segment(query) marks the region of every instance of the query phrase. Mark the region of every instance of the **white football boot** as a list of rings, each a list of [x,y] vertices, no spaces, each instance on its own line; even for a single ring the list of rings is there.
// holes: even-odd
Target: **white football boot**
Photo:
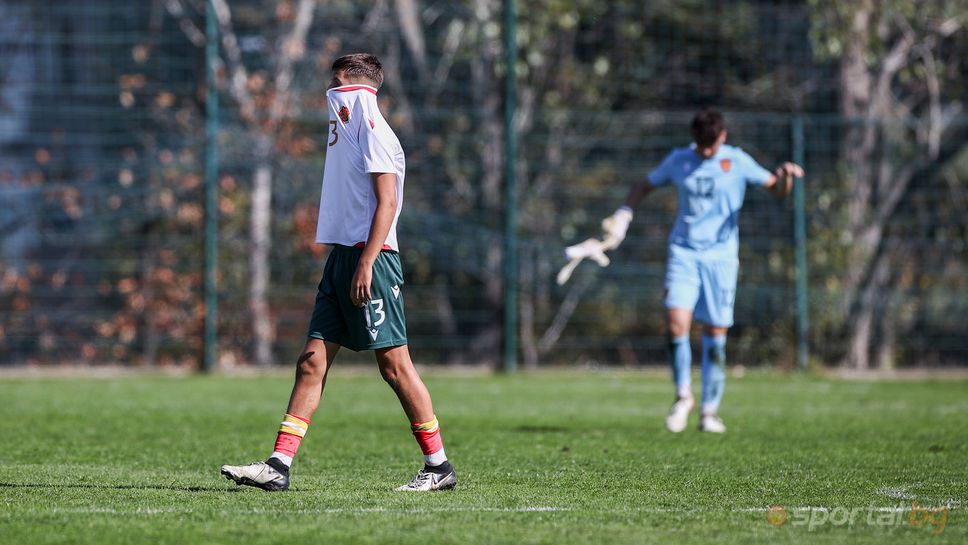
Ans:
[[[726,428],[721,418],[714,414],[705,414],[700,417],[699,430],[704,432],[715,433],[726,433]]]
[[[237,484],[255,487],[268,491],[286,491],[289,487],[289,481],[288,472],[283,464],[273,459],[269,459],[277,463],[272,465],[266,462],[256,462],[251,464],[239,466],[225,465],[221,466],[221,474]]]
[[[677,433],[681,432],[686,428],[687,424],[688,416],[695,404],[693,398],[689,397],[687,398],[680,398],[675,402],[665,420],[666,427],[670,432]]]
[[[440,467],[439,469],[444,471],[429,471],[426,467],[420,470],[410,482],[395,489],[397,491],[427,492],[432,491],[452,489],[456,487],[457,483],[457,478],[456,473],[450,463],[445,461],[446,467]]]

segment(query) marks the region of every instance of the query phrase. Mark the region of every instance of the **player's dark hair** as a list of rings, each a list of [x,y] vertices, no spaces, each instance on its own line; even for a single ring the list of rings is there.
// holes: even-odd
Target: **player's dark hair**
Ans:
[[[356,53],[343,56],[335,60],[332,66],[332,71],[334,75],[343,70],[347,76],[361,77],[371,81],[378,89],[382,84],[384,80],[384,75],[381,63],[375,55],[364,53]]]
[[[707,107],[697,113],[692,120],[690,127],[691,133],[696,143],[702,147],[708,147],[713,145],[725,129],[725,122],[721,113],[713,108]]]

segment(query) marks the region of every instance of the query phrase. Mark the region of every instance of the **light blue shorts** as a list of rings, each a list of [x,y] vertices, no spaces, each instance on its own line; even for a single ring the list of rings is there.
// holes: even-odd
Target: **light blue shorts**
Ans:
[[[739,265],[738,259],[734,257],[709,256],[697,251],[670,244],[665,281],[666,294],[664,307],[692,309],[694,313],[694,319],[714,327],[732,327],[734,319],[734,307]]]

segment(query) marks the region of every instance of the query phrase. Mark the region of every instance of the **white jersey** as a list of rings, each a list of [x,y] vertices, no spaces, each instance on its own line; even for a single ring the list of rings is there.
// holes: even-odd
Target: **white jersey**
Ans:
[[[317,243],[353,246],[367,240],[377,204],[371,173],[392,173],[396,175],[397,210],[383,247],[399,251],[396,228],[403,202],[403,191],[405,172],[405,156],[400,142],[382,115],[377,104],[375,88],[365,85],[346,85],[327,90],[329,118],[328,148],[325,161],[316,237]]]

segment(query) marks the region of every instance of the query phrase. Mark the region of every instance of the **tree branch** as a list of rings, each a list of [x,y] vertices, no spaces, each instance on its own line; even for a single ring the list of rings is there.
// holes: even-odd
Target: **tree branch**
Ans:
[[[940,150],[941,136],[944,127],[942,116],[940,83],[938,75],[938,70],[933,51],[934,39],[930,38],[920,49],[920,55],[925,66],[925,81],[928,92],[929,107],[926,133],[925,137],[929,158],[936,158]]]
[[[273,126],[282,118],[291,99],[290,89],[293,76],[293,63],[305,56],[306,46],[306,37],[312,22],[315,5],[315,0],[300,0],[298,7],[295,21],[289,34],[283,39],[279,63],[277,67],[275,79],[275,88],[276,92],[270,110],[270,122]]]
[[[414,60],[418,75],[422,83],[427,81],[429,75],[423,26],[420,21],[416,0],[395,0],[395,5],[398,22],[403,39]]]
[[[222,42],[228,62],[228,68],[230,72],[230,90],[232,95],[239,104],[242,118],[251,123],[257,122],[255,103],[247,88],[248,76],[247,70],[241,59],[241,51],[231,21],[231,11],[226,0],[212,0],[219,26],[219,31],[222,37]]]
[[[465,25],[463,21],[456,19],[450,23],[444,43],[442,52],[432,79],[430,86],[430,102],[435,103],[438,96],[448,82],[448,75],[454,63],[457,51],[459,50],[464,33]]]
[[[898,71],[905,66],[905,62],[916,42],[916,37],[912,28],[904,21],[901,39],[892,48],[881,64],[875,87],[873,106],[868,112],[868,117],[879,117],[890,113],[893,97],[890,91],[892,82]]]
[[[206,36],[190,18],[181,4],[179,0],[165,0],[165,6],[170,15],[176,19],[182,31],[192,44],[198,47],[204,47],[207,41]]]

